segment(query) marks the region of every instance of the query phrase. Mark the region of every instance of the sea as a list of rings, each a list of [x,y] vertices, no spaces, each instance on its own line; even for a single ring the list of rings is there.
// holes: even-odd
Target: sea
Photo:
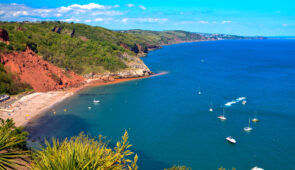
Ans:
[[[116,84],[86,88],[54,107],[39,118],[30,126],[26,128],[30,132],[29,141],[36,141],[55,137],[62,139],[78,135],[82,131],[91,136],[104,135],[110,140],[109,146],[113,147],[126,130],[129,135],[129,140],[132,145],[131,150],[139,156],[138,165],[141,170],[158,170],[171,167],[175,165],[184,165],[193,169],[202,169],[215,170],[222,167],[227,169],[248,170],[256,166],[268,170],[295,170],[295,40],[233,40],[186,43],[167,46],[155,51],[150,52],[146,57],[142,58],[146,64],[157,76]],[[243,128],[249,126],[249,119],[258,118],[259,122],[251,122],[250,126],[253,130],[246,133]],[[236,139],[237,144],[232,144],[225,140],[229,135]],[[226,120],[221,122],[218,117],[224,113]],[[93,99],[101,101],[97,104],[93,103]],[[214,109],[211,113],[208,108]],[[54,115],[52,110],[57,111]],[[246,100],[246,104],[241,103]]]

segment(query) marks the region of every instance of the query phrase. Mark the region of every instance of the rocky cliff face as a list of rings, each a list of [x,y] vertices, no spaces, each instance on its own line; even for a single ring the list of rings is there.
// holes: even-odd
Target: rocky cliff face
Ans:
[[[52,64],[45,61],[31,50],[28,47],[25,52],[15,52],[7,54],[0,54],[0,61],[4,66],[7,71],[14,73],[19,77],[22,82],[30,84],[35,91],[41,91],[39,92],[45,91],[56,90],[65,88],[70,87],[77,86],[84,82],[84,78],[72,72],[67,72],[57,67]]]
[[[143,47],[139,44],[134,44],[133,46],[129,47],[125,44],[121,43],[120,46],[126,49],[133,51],[135,53],[136,53],[137,56],[142,57],[140,56],[144,56],[150,51],[155,50],[161,48],[161,46],[153,45],[148,45],[148,44],[144,47]]]
[[[122,60],[128,67],[128,68],[113,73],[109,72],[101,73],[91,73],[83,76],[86,78],[99,78],[104,81],[113,81],[114,79],[125,78],[136,78],[148,76],[154,74],[150,70],[144,63],[141,59],[135,56],[127,55],[129,54],[125,53],[119,56]]]

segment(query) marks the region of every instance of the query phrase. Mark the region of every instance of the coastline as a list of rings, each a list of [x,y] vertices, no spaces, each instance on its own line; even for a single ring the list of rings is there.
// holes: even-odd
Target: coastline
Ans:
[[[138,77],[136,78],[124,78],[116,79],[112,81],[103,81],[100,79],[88,79],[85,84],[84,84],[79,87],[72,88],[68,88],[63,90],[43,92],[34,92],[23,96],[18,99],[8,106],[4,108],[2,107],[0,111],[0,117],[5,120],[9,118],[14,120],[16,126],[20,126],[24,127],[28,125],[41,116],[47,111],[49,110],[57,104],[72,96],[79,91],[87,87],[91,87],[107,85],[121,83],[129,81],[147,78],[159,75],[163,75],[161,73],[155,75]]]
[[[70,97],[79,91],[87,87],[91,87],[107,85],[120,83],[129,81],[157,76],[168,74],[168,72],[161,72],[161,73],[144,76],[129,78],[116,78],[112,80],[105,81],[99,78],[87,79],[84,84],[77,87],[68,88],[60,90],[55,91],[41,92],[34,92],[30,94],[22,96],[7,107],[2,107],[3,103],[1,103],[0,108],[0,118],[6,119],[11,118],[14,120],[16,126],[21,126],[25,127],[39,117],[48,110],[66,99]],[[210,41],[221,41],[219,40],[199,40],[195,41],[185,41],[163,45],[160,47],[177,44],[197,42]],[[8,111],[2,111],[7,109]],[[9,110],[12,112],[8,112]]]

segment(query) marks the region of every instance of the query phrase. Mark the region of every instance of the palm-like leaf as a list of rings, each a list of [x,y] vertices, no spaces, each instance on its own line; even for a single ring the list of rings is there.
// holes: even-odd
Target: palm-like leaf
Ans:
[[[1,122],[0,131],[0,168],[3,169],[11,168],[15,168],[18,166],[22,165],[21,161],[19,160],[26,157],[28,152],[20,148],[21,145],[25,142],[26,136],[20,135],[18,134],[20,133],[16,133],[16,128],[11,120],[4,121],[2,118],[0,121]]]

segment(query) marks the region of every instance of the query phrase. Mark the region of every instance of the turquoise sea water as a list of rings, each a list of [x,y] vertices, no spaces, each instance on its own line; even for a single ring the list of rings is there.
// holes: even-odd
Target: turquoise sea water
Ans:
[[[287,169],[295,169],[295,40],[244,40],[242,41],[220,41],[189,43],[167,46],[159,50],[151,52],[143,59],[150,69],[155,72],[168,72],[168,74],[159,76],[106,86],[87,88],[55,107],[57,111],[56,116],[49,112],[39,119],[35,125],[27,128],[30,132],[30,140],[35,139],[55,136],[61,138],[77,135],[81,131],[94,135],[102,134],[112,140],[111,145],[123,135],[124,129],[128,130],[133,149],[139,156],[139,169],[161,169],[169,167],[175,164],[189,166],[195,169],[217,169],[222,166],[226,168],[234,167],[239,170],[250,169],[255,166],[259,166],[268,170]],[[241,102],[225,108],[227,120],[222,122],[217,119],[226,103],[238,97],[247,97],[247,103],[244,107]],[[256,110],[260,123],[252,123],[253,131],[249,133],[243,132],[243,127],[247,126],[249,118],[253,118]],[[230,144],[224,139],[228,136],[233,136],[238,142],[234,145]],[[95,106],[92,102],[94,98],[102,101]],[[208,112],[212,101],[214,112]],[[197,95],[200,86],[203,95]],[[66,107],[67,112],[63,112]],[[88,109],[89,105],[92,109]]]

